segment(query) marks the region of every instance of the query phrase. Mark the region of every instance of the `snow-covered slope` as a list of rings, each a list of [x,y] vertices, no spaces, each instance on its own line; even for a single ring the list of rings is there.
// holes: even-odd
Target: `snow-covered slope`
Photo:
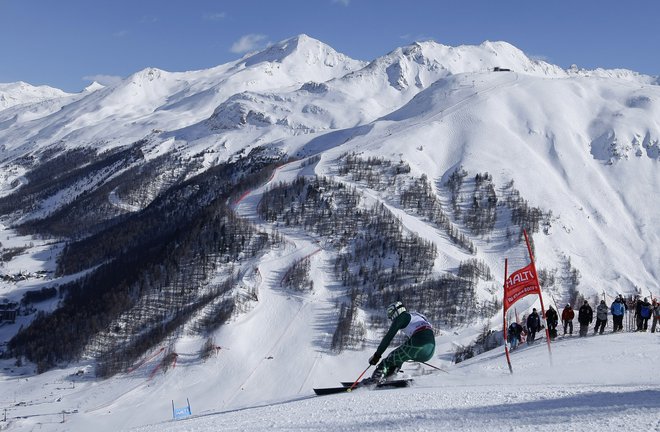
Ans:
[[[439,351],[430,362],[446,371],[409,364],[405,372],[416,379],[410,388],[373,391],[358,389],[349,394],[318,397],[313,395],[312,386],[335,386],[338,382],[356,379],[367,363],[363,353],[350,353],[333,362],[320,353],[295,349],[275,350],[259,360],[265,376],[248,375],[255,370],[252,363],[236,364],[243,350],[262,347],[236,345],[226,346],[205,363],[190,361],[183,350],[176,368],[150,376],[151,362],[134,371],[104,382],[96,382],[86,376],[85,368],[72,368],[54,371],[35,377],[4,376],[0,382],[3,389],[2,404],[8,408],[6,426],[15,431],[43,430],[54,431],[125,431],[147,432],[206,431],[318,430],[333,431],[393,430],[437,431],[439,427],[446,430],[477,431],[509,430],[516,431],[592,430],[617,431],[632,424],[638,429],[653,430],[658,427],[659,387],[651,375],[660,352],[657,333],[620,333],[613,335],[565,338],[553,343],[551,359],[544,340],[512,352],[511,359],[514,373],[510,375],[502,349],[498,349],[456,365],[447,362],[450,335],[439,337]],[[172,406],[185,407],[189,400],[194,417],[177,421],[172,421]],[[281,367],[290,362],[298,365],[300,356],[319,370],[309,377],[304,370]],[[295,386],[271,385],[278,382],[305,382]],[[266,346],[271,348],[287,341],[269,340]],[[241,378],[226,372],[233,364]],[[292,334],[304,335],[295,326],[288,329]]]
[[[454,367],[449,363],[456,346],[469,345],[487,325],[497,330],[503,316],[472,317],[459,328],[437,321],[439,348],[433,362],[450,370],[450,375],[419,376],[416,388],[305,400],[311,388],[357,377],[382,334],[371,325],[380,312],[361,304],[354,321],[366,328],[362,344],[339,354],[330,349],[341,303],[349,296],[334,272],[338,251],[335,243],[305,227],[265,221],[257,206],[266,191],[301,177],[328,177],[359,194],[364,209],[380,203],[400,224],[400,231],[428,240],[437,249],[430,276],[453,274],[468,258],[485,262],[495,279],[476,281],[475,302],[480,305],[499,297],[505,256],[513,269],[527,263],[526,250],[516,241],[509,199],[519,197],[548,218],[533,237],[537,264],[548,275],[545,304],[561,305],[570,300],[569,275],[579,281],[578,290],[586,299],[621,294],[659,295],[660,215],[655,209],[660,195],[660,91],[656,78],[625,71],[564,69],[530,58],[505,42],[485,42],[478,46],[450,47],[426,41],[399,48],[371,62],[352,60],[304,34],[225,65],[202,71],[170,72],[152,68],[137,72],[118,84],[73,95],[53,93],[52,98],[0,108],[0,198],[31,184],[29,172],[69,148],[117,149],[137,142],[137,156],[93,170],[94,164],[86,160],[81,177],[57,190],[35,191],[24,200],[31,208],[5,215],[0,235],[3,250],[12,251],[0,270],[21,280],[0,283],[0,296],[17,302],[25,292],[68,282],[77,276],[37,278],[38,271],[52,272],[63,243],[18,235],[10,224],[54,212],[81,198],[99,193],[119,215],[138,214],[175,180],[181,182],[215,165],[249,156],[257,146],[276,158],[278,168],[268,178],[231,201],[234,212],[264,232],[278,232],[283,241],[257,257],[236,260],[237,288],[252,295],[222,326],[207,337],[220,349],[206,362],[199,357],[206,338],[195,333],[192,321],[181,326],[169,339],[145,353],[130,369],[104,382],[93,377],[93,360],[34,376],[34,364],[4,360],[2,403],[17,430],[118,430],[167,420],[173,399],[180,406],[189,397],[194,411],[207,416],[181,423],[146,426],[141,430],[213,430],[231,424],[242,430],[314,428],[336,430],[406,428],[403,416],[418,430],[437,430],[436,422],[467,430],[553,428],[567,419],[586,419],[588,425],[605,429],[631,419],[643,426],[658,427],[646,418],[658,389],[637,374],[657,357],[655,335],[631,334],[558,342],[552,367],[542,346],[514,354],[515,375],[510,378],[500,351]],[[496,200],[497,221],[490,231],[473,233],[465,216],[474,204],[477,176],[486,174]],[[139,193],[140,199],[129,203],[113,180],[133,171],[146,177],[145,165],[161,156],[189,165],[190,173],[176,177],[181,165],[159,166],[154,186]],[[404,188],[423,177],[448,217],[450,229],[439,227],[400,199]],[[377,185],[342,170],[347,155],[397,164],[396,171],[378,162],[374,171],[384,179]],[[308,257],[312,291],[294,292],[281,286],[286,269]],[[34,319],[34,312],[0,328],[0,344]],[[459,247],[448,233],[451,228],[468,237],[475,248]],[[176,366],[164,373],[160,366],[169,349],[178,354]],[[464,171],[463,185],[452,193],[447,180]],[[56,299],[36,305],[39,310],[54,311]],[[101,334],[111,337],[123,323],[116,322]],[[520,315],[534,305],[531,300],[517,304]],[[611,407],[603,418],[594,405]],[[594,358],[602,359],[602,367],[594,368]],[[63,410],[67,423],[59,425]],[[618,402],[625,395],[632,403]],[[216,282],[226,275],[219,270]]]
[[[518,73],[458,74],[436,82],[403,107],[373,124],[369,132],[338,148],[336,152],[359,151],[364,157],[382,155],[409,161],[417,174],[440,180],[454,167],[462,165],[472,174],[489,172],[500,186],[514,179],[517,187],[532,204],[552,211],[554,216],[552,234],[539,240],[551,242],[538,251],[542,260],[554,262],[558,250],[569,250],[585,275],[585,289],[605,290],[614,294],[619,290],[628,291],[636,287],[658,291],[657,267],[660,257],[658,250],[648,246],[658,240],[659,214],[643,203],[657,202],[659,196],[658,164],[660,160],[660,87],[633,85],[627,82],[598,79],[541,79]],[[610,257],[608,268],[601,268],[602,262],[593,259],[594,253]],[[634,270],[623,272],[615,268]]]

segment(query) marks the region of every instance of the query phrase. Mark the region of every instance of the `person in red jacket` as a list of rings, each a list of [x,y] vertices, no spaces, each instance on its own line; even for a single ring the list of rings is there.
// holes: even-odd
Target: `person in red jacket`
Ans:
[[[573,320],[575,315],[574,311],[571,307],[570,304],[566,304],[566,305],[562,312],[562,317],[561,315],[564,331],[563,335],[566,335],[568,329],[569,335],[572,335],[573,327]]]

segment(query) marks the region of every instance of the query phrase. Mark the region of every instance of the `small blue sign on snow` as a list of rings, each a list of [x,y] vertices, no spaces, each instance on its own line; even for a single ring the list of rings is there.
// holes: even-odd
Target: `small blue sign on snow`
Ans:
[[[174,419],[179,419],[187,417],[191,415],[191,411],[189,407],[183,407],[181,408],[175,408],[174,413]]]
[[[192,415],[192,413],[189,400],[187,400],[188,404],[188,405],[184,407],[176,408],[174,404],[174,401],[172,399],[173,419],[175,420],[179,420],[188,417]]]

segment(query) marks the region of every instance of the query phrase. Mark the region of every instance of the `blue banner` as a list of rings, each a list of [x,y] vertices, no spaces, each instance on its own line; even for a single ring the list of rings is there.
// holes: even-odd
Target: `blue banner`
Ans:
[[[189,401],[187,406],[179,408],[175,408],[174,403],[174,401],[172,401],[173,416],[174,420],[177,420],[188,417],[192,415],[192,413]]]

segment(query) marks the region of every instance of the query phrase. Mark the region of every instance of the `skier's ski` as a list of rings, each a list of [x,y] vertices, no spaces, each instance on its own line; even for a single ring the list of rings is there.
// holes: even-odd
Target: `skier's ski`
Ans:
[[[409,385],[413,380],[412,378],[402,378],[398,379],[394,379],[379,383],[374,386],[379,388],[382,387],[405,387]],[[342,382],[341,384],[345,387],[351,387],[353,384],[353,382]],[[356,388],[364,385],[363,382],[359,382]]]
[[[354,389],[365,387],[377,389],[404,387],[408,386],[412,381],[412,379],[397,379],[373,385],[362,385],[360,382]],[[342,382],[342,387],[317,388],[313,388],[315,394],[320,395],[325,395],[348,392],[350,388],[353,384],[353,382]]]
[[[340,387],[316,388],[313,389],[316,395],[327,395],[339,393],[347,393],[350,387],[342,386]]]

